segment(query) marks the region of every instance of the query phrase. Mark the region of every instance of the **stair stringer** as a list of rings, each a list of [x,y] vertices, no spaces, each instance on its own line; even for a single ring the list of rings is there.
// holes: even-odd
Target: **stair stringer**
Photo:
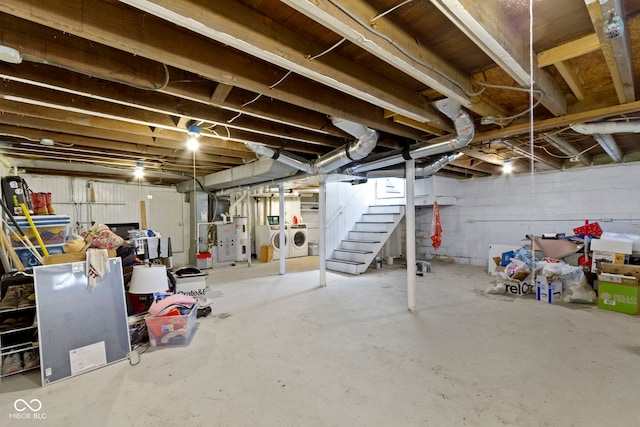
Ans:
[[[354,225],[348,234],[346,239],[343,239],[327,261],[326,265],[328,270],[347,273],[356,275],[365,272],[401,221],[405,214],[405,205],[376,205],[369,208]],[[385,221],[375,221],[379,218]]]

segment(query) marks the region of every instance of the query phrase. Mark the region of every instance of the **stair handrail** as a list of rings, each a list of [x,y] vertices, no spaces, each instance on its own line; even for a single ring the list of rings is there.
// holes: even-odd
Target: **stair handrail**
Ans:
[[[337,218],[340,215],[344,212],[345,208],[351,204],[354,199],[359,193],[360,192],[354,192],[351,196],[351,198],[346,202],[341,204],[337,211],[336,212],[326,223],[326,224],[325,228],[332,224]]]

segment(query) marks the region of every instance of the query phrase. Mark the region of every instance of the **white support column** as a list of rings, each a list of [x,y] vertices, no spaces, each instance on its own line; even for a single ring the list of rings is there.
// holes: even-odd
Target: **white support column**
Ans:
[[[415,202],[414,198],[415,188],[415,160],[411,159],[406,162],[406,210],[405,214],[406,228],[406,249],[407,271],[407,282],[408,310],[412,312],[415,311],[416,265],[416,249],[415,238],[416,234],[415,227]]]
[[[280,275],[284,275],[286,271],[285,270],[286,247],[285,236],[286,231],[285,228],[285,215],[284,208],[285,210],[284,193],[284,184],[280,182],[279,187],[279,215],[280,235],[279,233],[280,241]]]
[[[252,267],[252,245],[251,230],[253,229],[252,225],[253,221],[252,215],[253,203],[252,204],[253,197],[251,197],[249,189],[247,189],[245,195],[246,193],[247,207],[247,243],[248,263],[248,267]]]
[[[326,226],[327,217],[326,212],[326,176],[324,175],[320,177],[319,190],[319,201],[318,206],[319,210],[318,214],[319,236],[319,260],[320,286],[326,286]]]

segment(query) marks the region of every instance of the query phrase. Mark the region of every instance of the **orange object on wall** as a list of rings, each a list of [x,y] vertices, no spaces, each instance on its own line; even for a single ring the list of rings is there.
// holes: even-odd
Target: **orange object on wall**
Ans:
[[[432,222],[431,225],[431,238],[434,249],[438,249],[442,241],[441,237],[442,233],[442,229],[440,220],[439,207],[437,202],[434,202]]]

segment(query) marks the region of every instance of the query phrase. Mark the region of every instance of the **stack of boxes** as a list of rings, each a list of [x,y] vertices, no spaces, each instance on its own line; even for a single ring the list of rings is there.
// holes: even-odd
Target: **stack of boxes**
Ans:
[[[591,241],[591,248],[593,252],[592,272],[598,273],[598,308],[629,314],[640,314],[638,301],[639,293],[638,279],[640,278],[640,266],[627,264],[629,259],[633,252],[633,240],[620,237],[612,237],[604,235],[601,239]]]
[[[64,253],[63,246],[69,233],[70,217],[63,215],[35,215],[31,217],[41,239],[47,250],[50,255]],[[30,268],[40,264],[29,248],[25,247],[21,240],[18,232],[14,227],[10,227],[10,234],[12,245],[25,268]],[[35,248],[42,254],[42,250],[36,237],[30,226],[29,222],[25,216],[14,216],[16,222],[20,228],[29,239]]]

